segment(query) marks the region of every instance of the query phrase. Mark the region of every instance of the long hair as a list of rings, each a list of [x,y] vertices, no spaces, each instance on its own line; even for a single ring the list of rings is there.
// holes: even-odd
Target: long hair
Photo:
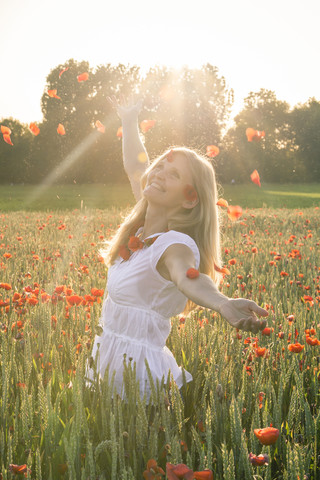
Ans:
[[[217,285],[220,279],[220,275],[215,268],[220,266],[221,261],[220,252],[220,229],[217,202],[217,186],[213,167],[207,159],[193,150],[183,147],[174,147],[155,159],[141,177],[141,191],[144,190],[149,172],[163,159],[171,152],[172,156],[176,153],[184,154],[188,162],[193,180],[193,186],[197,192],[199,201],[196,206],[191,209],[182,209],[168,220],[168,229],[178,231],[187,234],[193,238],[199,249],[200,255],[200,264],[199,271],[211,277]],[[100,251],[107,265],[112,265],[118,256],[120,245],[127,245],[130,236],[135,234],[139,227],[144,224],[148,203],[146,199],[142,197],[124,220],[114,237],[107,244],[107,249]],[[189,301],[186,310],[190,311],[195,305]]]

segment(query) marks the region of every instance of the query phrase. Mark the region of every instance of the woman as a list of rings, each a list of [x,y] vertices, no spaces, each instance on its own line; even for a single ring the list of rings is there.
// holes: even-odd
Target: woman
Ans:
[[[119,394],[123,396],[123,380],[124,362],[135,361],[141,396],[150,390],[145,360],[147,360],[154,382],[159,381],[170,372],[179,388],[183,385],[182,371],[165,344],[170,331],[170,317],[177,315],[196,304],[219,312],[226,321],[236,328],[257,332],[265,327],[266,320],[260,321],[256,315],[267,316],[268,312],[250,300],[229,298],[219,292],[216,285],[220,277],[220,258],[219,225],[215,176],[212,166],[206,159],[189,149],[180,147],[167,151],[150,165],[147,154],[140,138],[138,127],[138,114],[142,104],[126,103],[123,97],[120,102],[114,97],[109,100],[122,120],[123,130],[123,152],[124,166],[130,180],[137,204],[122,224],[105,252],[105,262],[109,266],[107,287],[108,295],[103,304],[101,321],[104,332],[95,338],[92,354],[97,363],[97,370],[102,378],[108,366],[110,374],[114,373],[115,386]],[[184,371],[187,382],[192,380],[191,374]],[[88,369],[88,378],[93,379],[93,371]]]

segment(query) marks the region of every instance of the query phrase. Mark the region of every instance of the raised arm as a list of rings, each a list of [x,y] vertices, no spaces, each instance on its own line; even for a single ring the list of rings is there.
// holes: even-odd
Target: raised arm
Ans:
[[[181,244],[175,244],[167,248],[160,260],[162,267],[171,281],[175,283],[180,291],[188,298],[200,306],[214,310],[221,314],[224,319],[234,327],[240,329],[250,331],[256,333],[260,330],[264,329],[266,325],[266,320],[259,320],[256,315],[263,316],[268,316],[268,311],[258,306],[254,301],[241,298],[234,299],[227,297],[220,292],[210,277],[204,274],[200,274],[197,278],[191,279],[186,276],[187,269],[195,267],[195,258],[190,248]]]
[[[140,200],[141,197],[140,182],[141,177],[146,169],[149,165],[149,160],[147,152],[142,142],[139,131],[138,122],[138,115],[142,106],[142,101],[134,103],[132,97],[127,102],[123,95],[118,99],[114,96],[108,97],[108,101],[116,111],[122,122],[123,135],[122,138],[123,162],[125,170],[128,176],[136,201]]]

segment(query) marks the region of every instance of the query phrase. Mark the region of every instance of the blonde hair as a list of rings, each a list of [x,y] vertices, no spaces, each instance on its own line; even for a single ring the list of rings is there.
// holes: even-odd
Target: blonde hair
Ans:
[[[148,173],[171,152],[173,156],[177,153],[183,154],[188,162],[193,180],[193,186],[197,192],[199,201],[196,206],[191,209],[184,209],[168,220],[168,229],[178,231],[187,234],[193,238],[199,249],[200,255],[200,264],[199,271],[211,277],[217,285],[220,279],[220,274],[215,270],[215,266],[219,267],[221,263],[220,250],[220,235],[219,216],[217,204],[217,186],[213,167],[207,159],[193,150],[183,147],[174,147],[155,159],[141,177],[141,190],[145,189]],[[107,244],[107,248],[101,252],[107,265],[112,265],[118,256],[120,245],[127,245],[130,236],[134,235],[138,229],[144,224],[148,203],[146,199],[142,197],[124,220],[114,237]],[[185,310],[189,311],[196,305],[189,301]]]

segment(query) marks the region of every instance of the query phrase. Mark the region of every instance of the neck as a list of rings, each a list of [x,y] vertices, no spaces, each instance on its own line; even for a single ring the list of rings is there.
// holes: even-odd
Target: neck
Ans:
[[[142,240],[156,233],[165,232],[168,228],[167,211],[159,211],[159,208],[153,208],[152,206],[148,205],[145,218],[145,221],[142,234],[140,239]]]

